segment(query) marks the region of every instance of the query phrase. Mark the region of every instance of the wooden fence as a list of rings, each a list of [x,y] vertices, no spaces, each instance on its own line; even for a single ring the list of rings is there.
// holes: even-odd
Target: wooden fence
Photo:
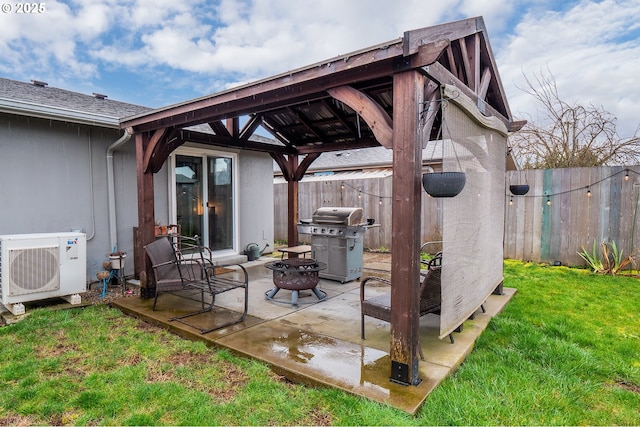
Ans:
[[[539,262],[559,261],[568,265],[584,265],[578,254],[582,247],[591,249],[594,242],[613,241],[627,254],[634,248],[640,248],[640,204],[640,166],[513,171],[506,174],[505,187],[505,200],[504,257]],[[299,185],[300,218],[311,218],[313,211],[321,206],[362,206],[366,218],[374,218],[380,226],[369,230],[364,237],[364,248],[391,248],[391,175],[368,178],[364,172],[363,177],[354,179],[352,175],[345,175],[350,179],[341,179],[340,175],[313,181],[302,181]],[[425,194],[422,200],[422,242],[441,240],[442,202]],[[287,240],[287,183],[278,183],[274,185],[275,213],[275,240]],[[510,184],[529,184],[530,190],[525,196],[511,196],[508,189]],[[309,236],[300,235],[301,242],[309,242]]]

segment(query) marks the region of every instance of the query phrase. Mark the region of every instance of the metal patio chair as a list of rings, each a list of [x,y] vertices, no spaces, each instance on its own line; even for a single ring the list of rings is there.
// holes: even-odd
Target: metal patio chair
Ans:
[[[199,244],[199,239],[181,236],[176,245],[167,237],[160,238],[145,246],[146,253],[152,264],[156,288],[153,308],[155,312],[159,294],[163,292],[171,292],[191,290],[200,291],[202,307],[199,311],[171,318],[169,321],[177,321],[199,329],[202,334],[241,322],[245,319],[248,309],[248,275],[246,270],[241,264],[215,265],[212,260],[209,249]],[[186,322],[184,319],[213,310],[216,295],[239,288],[244,288],[244,311],[238,318],[212,328],[202,328]],[[223,275],[216,274],[216,268],[227,267],[232,266],[239,267],[240,280]],[[210,304],[205,302],[205,294],[209,294],[211,298]]]
[[[427,267],[426,270],[420,272],[422,279],[420,283],[420,317],[430,313],[439,315],[441,307],[441,281],[442,253],[439,252],[430,260],[426,262]],[[368,284],[375,282],[391,285],[391,281],[382,277],[371,276],[361,282],[360,291],[361,313],[361,338],[365,340],[365,316],[369,316],[387,322],[391,322],[391,294],[389,293],[369,298],[365,298],[365,289]],[[452,334],[448,335],[452,344],[455,342]]]

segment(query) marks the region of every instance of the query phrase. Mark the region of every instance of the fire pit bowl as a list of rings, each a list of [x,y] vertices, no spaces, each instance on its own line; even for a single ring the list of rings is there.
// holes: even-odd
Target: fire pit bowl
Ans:
[[[291,305],[297,305],[298,301],[298,291],[303,290],[312,290],[319,300],[326,298],[326,293],[317,289],[316,287],[319,281],[319,271],[327,268],[326,264],[313,259],[299,258],[291,258],[285,260],[269,262],[264,266],[273,271],[273,279],[275,287],[265,294],[267,299],[272,300],[276,293],[281,289],[292,290]]]

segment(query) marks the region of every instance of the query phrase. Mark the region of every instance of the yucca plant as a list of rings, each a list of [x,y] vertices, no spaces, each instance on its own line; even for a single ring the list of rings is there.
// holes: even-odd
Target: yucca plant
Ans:
[[[582,251],[577,254],[584,259],[588,266],[592,269],[594,273],[602,273],[604,268],[603,262],[599,258],[596,248],[596,241],[594,240],[592,252],[588,252],[583,246]]]
[[[614,240],[611,243],[605,242],[600,243],[601,260],[597,250],[597,245],[594,239],[592,251],[588,252],[583,246],[582,251],[578,253],[580,257],[584,259],[589,267],[596,273],[616,275],[624,268],[631,264],[635,265],[635,251],[625,257],[623,255],[623,249],[618,249]]]

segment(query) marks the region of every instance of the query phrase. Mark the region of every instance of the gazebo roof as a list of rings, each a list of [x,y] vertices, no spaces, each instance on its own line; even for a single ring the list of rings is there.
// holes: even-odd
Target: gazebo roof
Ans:
[[[173,141],[174,148],[186,140],[212,145],[286,154],[305,154],[386,145],[393,116],[393,75],[405,69],[418,69],[434,81],[453,85],[475,101],[485,115],[499,117],[511,131],[515,128],[488,39],[482,18],[478,17],[406,32],[403,37],[384,43],[228,90],[124,118],[120,127],[133,129],[133,133],[158,132]],[[249,141],[250,137],[260,125],[270,132],[276,140]],[[199,132],[187,127],[204,124],[214,132]],[[434,138],[438,128],[437,119],[432,131]],[[240,117],[248,117],[247,121],[240,127]],[[359,108],[366,103],[376,108]],[[375,117],[362,117],[372,111]],[[151,165],[153,171],[162,165]],[[371,126],[366,123],[381,124]]]

